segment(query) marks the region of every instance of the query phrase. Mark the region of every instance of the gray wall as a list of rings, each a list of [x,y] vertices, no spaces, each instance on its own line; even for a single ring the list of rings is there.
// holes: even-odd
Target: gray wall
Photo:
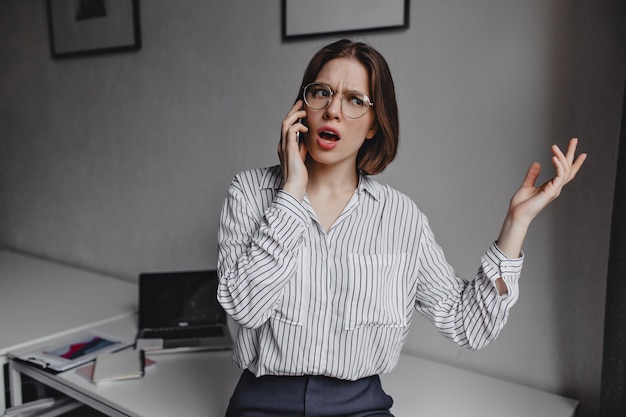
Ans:
[[[401,112],[401,145],[398,160],[379,178],[411,196],[429,217],[439,241],[460,274],[472,278],[481,254],[496,237],[509,200],[533,160],[545,164],[544,180],[552,173],[549,148],[553,142],[565,146],[568,137],[579,136],[590,159],[574,184],[533,225],[525,245],[526,261],[521,284],[521,296],[500,339],[480,352],[465,351],[444,340],[422,319],[416,321],[405,350],[419,355],[580,399],[582,417],[597,416],[608,246],[625,66],[624,43],[624,11],[617,0],[474,0],[413,0],[409,30],[360,35],[386,55],[395,76]],[[236,171],[277,163],[276,150],[281,118],[288,111],[306,63],[316,49],[332,38],[283,43],[280,36],[280,0],[182,1],[149,0],[141,3],[144,48],[139,52],[66,60],[50,59],[44,1],[1,0],[0,11],[0,246],[135,280],[139,271],[215,267],[218,215],[224,192]]]

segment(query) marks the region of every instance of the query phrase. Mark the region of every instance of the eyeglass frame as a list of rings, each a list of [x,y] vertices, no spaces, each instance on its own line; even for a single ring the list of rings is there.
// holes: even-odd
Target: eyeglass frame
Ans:
[[[370,97],[366,94],[362,92],[354,90],[340,91],[335,91],[327,84],[319,82],[312,82],[303,87],[303,91],[302,95],[305,104],[314,110],[320,110],[325,109],[329,107],[335,94],[339,92],[342,96],[341,101],[341,108],[342,114],[350,119],[358,119],[364,116],[370,109],[374,107],[374,103],[372,102]],[[345,112],[343,107],[344,103],[344,98],[346,93],[356,93],[363,96],[367,101],[368,105],[364,112],[360,116],[356,117],[348,116]],[[306,93],[308,88],[313,85],[319,85],[327,88],[330,92],[327,103],[325,106],[318,108],[312,107],[308,102],[306,98]]]

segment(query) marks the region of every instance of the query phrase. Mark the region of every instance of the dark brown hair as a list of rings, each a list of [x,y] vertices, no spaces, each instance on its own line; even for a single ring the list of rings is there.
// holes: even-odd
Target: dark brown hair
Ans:
[[[304,87],[310,83],[315,82],[317,76],[326,63],[337,58],[355,58],[367,69],[369,76],[371,99],[374,104],[376,131],[375,137],[364,142],[357,156],[357,170],[370,175],[381,173],[396,156],[399,139],[399,130],[398,113],[393,80],[387,62],[379,52],[365,43],[342,39],[320,49],[313,57],[304,73],[298,98],[300,98]]]

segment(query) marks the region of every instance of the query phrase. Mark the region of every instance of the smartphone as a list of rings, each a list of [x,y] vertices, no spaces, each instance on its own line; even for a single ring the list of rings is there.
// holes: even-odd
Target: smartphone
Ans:
[[[299,130],[296,134],[296,138],[298,143],[302,142],[301,141],[300,133]],[[302,119],[298,119],[297,123],[302,123]]]
[[[299,144],[303,138],[301,136],[301,132],[297,132],[296,135],[296,137]],[[306,119],[298,119],[297,123],[300,123],[307,127],[308,127],[306,123]]]

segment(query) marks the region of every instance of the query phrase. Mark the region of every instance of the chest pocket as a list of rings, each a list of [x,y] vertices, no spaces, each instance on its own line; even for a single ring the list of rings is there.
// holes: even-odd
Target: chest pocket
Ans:
[[[349,330],[372,326],[381,327],[406,327],[407,319],[404,309],[405,309],[406,281],[403,276],[406,259],[406,254],[388,255],[368,255],[350,254],[349,261],[344,316],[344,329]]]

